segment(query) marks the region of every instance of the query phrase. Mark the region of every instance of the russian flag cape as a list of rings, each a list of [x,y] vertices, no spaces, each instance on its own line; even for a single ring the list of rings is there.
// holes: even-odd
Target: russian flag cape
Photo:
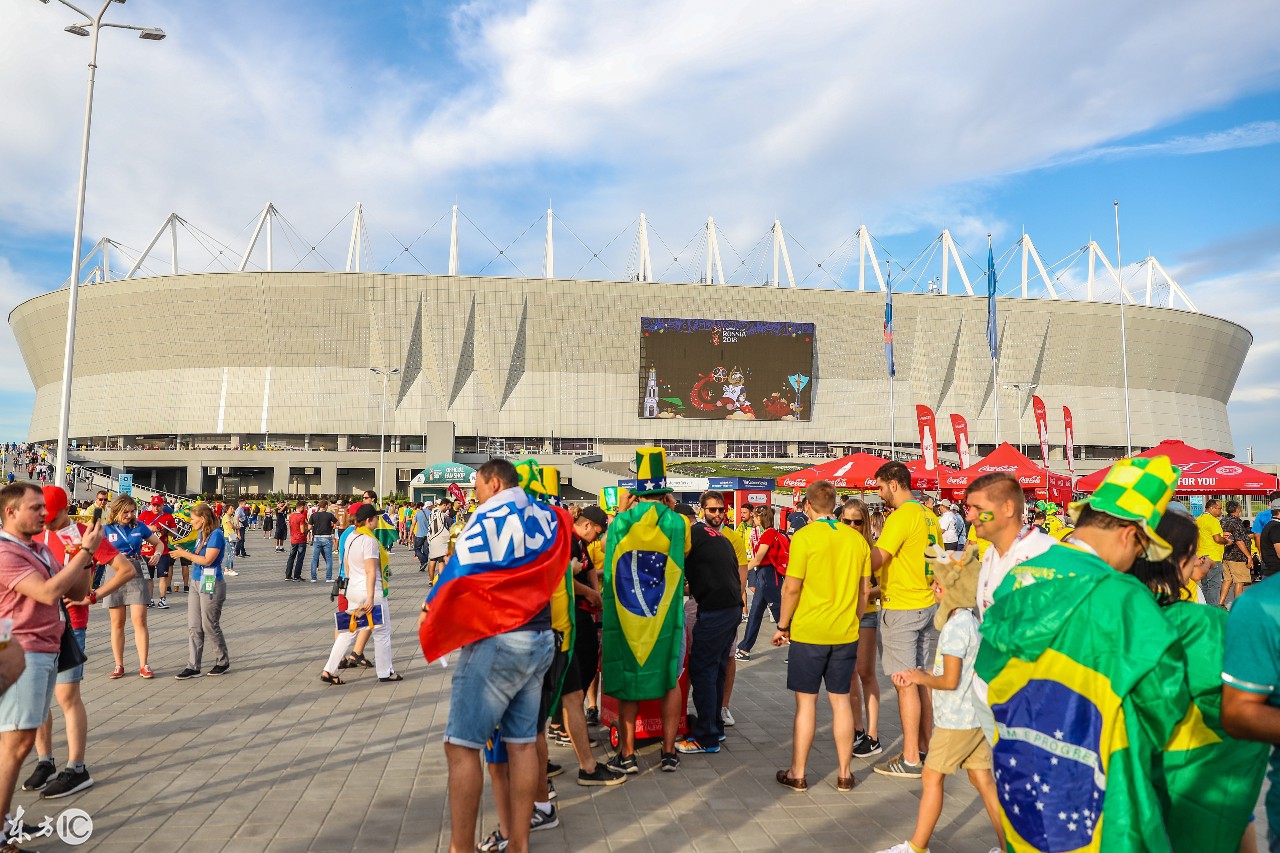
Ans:
[[[428,611],[418,634],[426,660],[434,661],[467,644],[521,627],[547,607],[556,589],[564,584],[572,540],[572,519],[563,509],[532,501],[522,492],[513,488],[480,505],[458,536],[453,554],[427,597]]]

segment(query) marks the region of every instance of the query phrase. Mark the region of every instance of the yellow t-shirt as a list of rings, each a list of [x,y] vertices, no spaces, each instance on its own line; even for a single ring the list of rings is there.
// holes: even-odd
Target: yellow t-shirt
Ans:
[[[929,608],[936,603],[932,588],[933,572],[924,555],[927,546],[941,541],[941,533],[936,516],[913,499],[890,513],[875,546],[891,554],[891,559],[880,570],[883,610],[912,610]]]
[[[831,520],[818,520],[805,525],[792,537],[787,577],[803,580],[801,596],[790,625],[790,635],[796,642],[823,645],[847,644],[858,640],[859,620],[857,611],[861,579],[870,573],[870,551],[865,539],[847,526]]]
[[[977,546],[979,559],[983,558],[987,550],[991,545],[990,541],[980,538],[976,533],[976,525],[970,525],[967,534],[967,542],[971,543]]]
[[[1199,539],[1197,551],[1197,556],[1207,555],[1215,562],[1222,562],[1225,546],[1214,541],[1213,536],[1222,535],[1223,530],[1220,521],[1209,513],[1205,512],[1195,519],[1199,530]]]
[[[747,548],[744,539],[744,531],[739,531],[726,524],[719,528],[719,533],[732,543],[739,567],[747,564],[748,560]]]

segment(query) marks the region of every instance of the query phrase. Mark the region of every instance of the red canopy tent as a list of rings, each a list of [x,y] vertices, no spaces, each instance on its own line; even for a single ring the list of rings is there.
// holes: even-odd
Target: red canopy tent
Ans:
[[[842,458],[777,478],[777,485],[782,488],[806,488],[814,482],[825,479],[833,483],[838,488],[864,490],[875,490],[877,486],[875,478],[876,471],[890,460],[872,454],[856,453]],[[931,490],[938,488],[938,472],[948,473],[956,470],[942,465],[931,472],[925,470],[923,459],[905,463],[911,473],[912,488]]]
[[[939,489],[939,477],[951,474],[958,473],[958,469],[941,464],[936,468],[932,470],[925,469],[923,459],[918,459],[906,463],[906,467],[910,470],[912,487],[921,490],[933,491]]]
[[[1033,463],[1030,459],[1008,443],[1002,443],[988,455],[972,465],[953,474],[944,474],[941,486],[944,493],[949,493],[953,496],[961,492],[979,477],[989,473],[1006,472],[1014,475],[1026,491],[1034,491],[1037,497],[1064,505],[1071,500],[1072,492],[1071,478],[1067,475],[1055,473]]]
[[[1263,495],[1280,490],[1277,477],[1242,464],[1209,450],[1195,448],[1179,440],[1169,439],[1135,456],[1141,457],[1168,456],[1173,464],[1182,470],[1176,493],[1180,495]],[[1077,484],[1077,491],[1093,492],[1100,486],[1111,466],[1082,478]]]

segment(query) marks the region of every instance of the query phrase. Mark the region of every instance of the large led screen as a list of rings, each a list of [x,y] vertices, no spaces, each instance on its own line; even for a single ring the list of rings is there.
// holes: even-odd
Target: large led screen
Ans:
[[[815,325],[806,323],[662,318],[641,318],[640,417],[754,420],[809,420],[811,415]]]

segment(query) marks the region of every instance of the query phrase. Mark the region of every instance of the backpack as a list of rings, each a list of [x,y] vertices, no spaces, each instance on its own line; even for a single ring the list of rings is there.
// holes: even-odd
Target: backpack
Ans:
[[[790,538],[781,530],[777,530],[777,541],[771,544],[766,559],[773,565],[780,579],[786,575],[789,562]]]

